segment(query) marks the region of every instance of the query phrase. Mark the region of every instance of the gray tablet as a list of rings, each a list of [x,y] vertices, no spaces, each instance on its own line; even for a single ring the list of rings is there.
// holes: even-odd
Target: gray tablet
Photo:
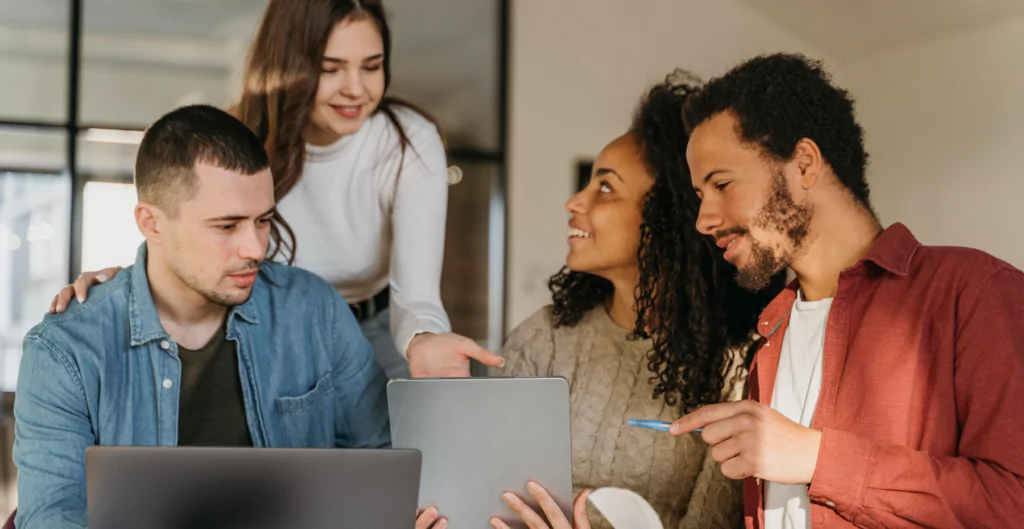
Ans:
[[[291,527],[334,529],[339,527],[414,528],[422,455],[413,450],[214,448],[170,447],[123,447],[99,446],[86,449],[88,525],[91,529],[179,529],[230,528],[263,529]]]
[[[423,455],[420,494],[420,508],[435,505],[448,520],[450,529],[472,529],[488,527],[488,519],[497,515],[513,527],[525,527],[517,515],[502,502],[501,495],[509,490],[537,508],[526,488],[527,480],[537,481],[551,493],[567,517],[571,519],[572,493],[569,390],[566,379],[544,378],[400,379],[391,381],[387,386],[393,447],[418,449]]]

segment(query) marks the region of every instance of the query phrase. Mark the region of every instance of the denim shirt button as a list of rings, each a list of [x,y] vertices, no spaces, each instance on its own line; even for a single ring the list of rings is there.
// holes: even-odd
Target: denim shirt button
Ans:
[[[170,389],[173,385],[172,381],[169,379],[164,379],[162,383],[163,387],[166,389]]]
[[[162,340],[160,343],[160,347],[165,350],[168,350],[170,347],[170,343],[166,340]]]

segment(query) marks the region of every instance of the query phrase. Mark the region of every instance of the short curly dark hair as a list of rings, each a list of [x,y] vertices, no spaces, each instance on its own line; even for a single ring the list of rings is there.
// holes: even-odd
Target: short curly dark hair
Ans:
[[[759,56],[742,63],[725,74],[708,82],[701,93],[690,99],[683,113],[683,120],[689,131],[722,112],[731,112],[739,122],[739,134],[744,141],[757,144],[770,159],[780,161],[790,160],[797,143],[804,138],[812,139],[821,151],[823,157],[846,188],[870,211],[869,189],[865,174],[868,158],[864,145],[862,128],[855,119],[854,102],[848,92],[833,85],[831,76],[819,61],[797,54],[773,54]]]
[[[685,102],[699,91],[699,80],[684,71],[676,71],[646,93],[635,114],[630,131],[637,139],[645,166],[654,181],[643,203],[638,254],[639,278],[635,294],[637,316],[632,336],[653,341],[647,356],[654,396],[684,412],[719,401],[745,379],[746,369],[736,369],[735,353],[739,352],[748,368],[755,343],[752,337],[760,310],[783,288],[781,274],[764,291],[753,293],[741,289],[732,278],[736,271],[722,258],[721,251],[695,228],[700,203],[692,188],[685,153],[688,136],[679,117]],[[609,299],[615,289],[605,278],[564,268],[548,282],[553,295],[553,325],[574,327],[586,313]]]

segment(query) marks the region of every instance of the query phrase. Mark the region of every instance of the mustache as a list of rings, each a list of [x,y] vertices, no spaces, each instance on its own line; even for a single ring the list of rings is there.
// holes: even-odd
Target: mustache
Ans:
[[[741,226],[731,228],[714,232],[714,239],[717,241],[722,239],[722,238],[734,235],[745,235],[749,233],[749,229],[745,227]]]
[[[262,264],[262,260],[249,260],[244,267],[237,270],[230,271],[225,275],[238,275],[251,273],[258,270]]]

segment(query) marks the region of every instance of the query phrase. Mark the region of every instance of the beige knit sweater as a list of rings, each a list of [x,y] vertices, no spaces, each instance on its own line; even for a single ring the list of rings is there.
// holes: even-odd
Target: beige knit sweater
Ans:
[[[630,489],[645,498],[659,514],[666,529],[736,527],[742,526],[741,483],[723,476],[702,439],[696,434],[680,436],[626,426],[626,419],[633,418],[672,421],[680,416],[678,408],[667,406],[662,399],[653,399],[646,354],[651,348],[650,341],[629,341],[627,332],[612,322],[603,308],[591,309],[575,327],[554,328],[550,306],[537,312],[513,331],[502,352],[507,364],[492,373],[497,376],[563,376],[570,384],[573,489],[574,495],[585,489],[611,486]],[[594,529],[612,527],[588,504],[589,516]]]

